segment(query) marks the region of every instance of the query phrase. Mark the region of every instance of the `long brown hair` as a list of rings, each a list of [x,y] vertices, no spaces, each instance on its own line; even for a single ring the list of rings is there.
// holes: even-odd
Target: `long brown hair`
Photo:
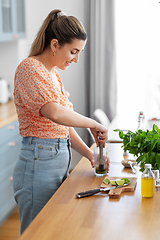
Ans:
[[[62,46],[67,43],[71,43],[73,39],[75,39],[86,40],[87,36],[84,28],[77,18],[73,16],[66,16],[61,10],[57,9],[55,9],[50,12],[44,21],[36,36],[36,37],[31,46],[29,57],[34,56],[35,56],[41,53],[49,46],[52,39],[57,39],[60,46]]]

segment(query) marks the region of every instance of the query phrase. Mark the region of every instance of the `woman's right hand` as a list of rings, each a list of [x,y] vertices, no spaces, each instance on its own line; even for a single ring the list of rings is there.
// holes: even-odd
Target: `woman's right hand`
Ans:
[[[108,137],[108,129],[104,126],[98,123],[97,123],[95,127],[96,128],[90,128],[91,132],[93,135],[95,139],[95,141],[97,145],[98,146],[99,146],[99,142],[103,142],[104,143],[103,145],[105,148],[105,142],[107,141]]]

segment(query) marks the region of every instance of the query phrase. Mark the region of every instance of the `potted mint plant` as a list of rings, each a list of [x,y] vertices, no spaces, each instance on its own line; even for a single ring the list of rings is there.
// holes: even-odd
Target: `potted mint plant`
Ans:
[[[122,147],[124,151],[127,151],[137,157],[136,160],[137,164],[140,164],[141,168],[140,167],[140,171],[144,171],[144,167],[145,163],[149,163],[153,165],[152,166],[153,170],[160,170],[160,130],[157,125],[154,124],[152,130],[148,130],[148,129],[145,131],[139,130],[135,132],[133,132],[129,130],[127,132],[119,129],[115,129],[114,131],[119,132],[119,136],[123,141],[123,145]]]

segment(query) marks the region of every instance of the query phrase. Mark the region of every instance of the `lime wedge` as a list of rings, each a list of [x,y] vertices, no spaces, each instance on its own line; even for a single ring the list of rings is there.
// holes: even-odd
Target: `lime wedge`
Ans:
[[[131,181],[127,178],[123,178],[120,180],[124,180],[124,184],[129,184],[130,182]]]
[[[111,185],[117,185],[116,180],[110,180]]]
[[[117,185],[120,186],[124,185],[125,181],[121,179],[122,180],[116,180]]]
[[[109,184],[110,182],[111,181],[107,178],[106,178],[102,181],[106,184]]]

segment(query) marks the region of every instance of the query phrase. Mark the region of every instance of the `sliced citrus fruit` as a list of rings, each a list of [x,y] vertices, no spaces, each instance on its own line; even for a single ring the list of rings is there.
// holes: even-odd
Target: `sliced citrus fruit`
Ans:
[[[131,181],[127,178],[123,178],[120,180],[124,180],[124,184],[129,184],[130,182]]]
[[[121,179],[120,180],[116,180],[116,184],[119,186],[120,186],[124,185],[125,181]]]
[[[106,184],[109,184],[110,182],[111,181],[107,178],[106,178],[102,181]]]
[[[113,185],[117,185],[116,180],[110,180],[110,183]]]

